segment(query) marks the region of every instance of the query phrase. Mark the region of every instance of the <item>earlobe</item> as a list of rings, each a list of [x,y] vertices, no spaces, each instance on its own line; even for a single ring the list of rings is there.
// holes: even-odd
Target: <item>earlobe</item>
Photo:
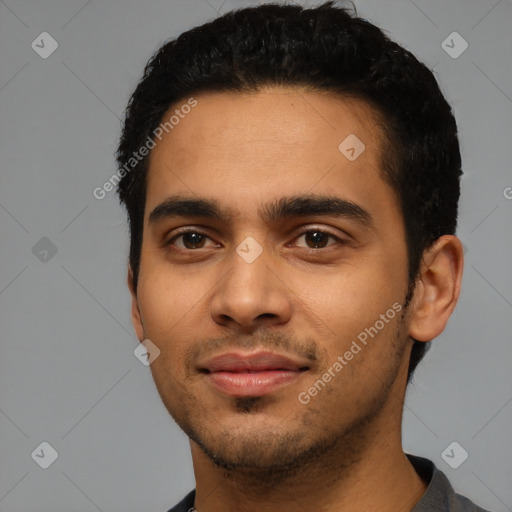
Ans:
[[[424,252],[420,268],[420,273],[416,286],[411,309],[409,333],[410,337],[418,341],[430,341],[439,335],[444,329],[459,297],[463,270],[463,251],[461,241],[454,235],[444,235],[436,240],[432,246]]]
[[[138,304],[137,299],[137,295],[134,286],[133,272],[130,265],[128,265],[128,272],[127,279],[128,285],[131,295],[131,315],[132,323],[134,327],[137,337],[140,341],[144,341],[144,330],[143,325],[142,318]]]

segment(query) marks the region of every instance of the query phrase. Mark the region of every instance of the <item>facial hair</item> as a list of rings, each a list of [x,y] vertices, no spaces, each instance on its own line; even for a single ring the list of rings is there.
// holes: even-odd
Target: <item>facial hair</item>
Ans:
[[[243,482],[245,486],[252,481],[257,487],[259,492],[263,489],[274,489],[301,472],[307,472],[310,476],[321,467],[322,472],[332,470],[333,474],[341,474],[361,459],[371,439],[368,435],[368,428],[379,414],[389,398],[390,390],[396,380],[406,346],[407,332],[405,321],[408,303],[407,299],[396,323],[394,333],[389,341],[391,345],[381,385],[372,397],[364,397],[357,415],[349,422],[343,421],[343,411],[329,411],[333,422],[340,427],[327,433],[317,430],[317,419],[325,417],[326,411],[321,401],[313,401],[300,411],[299,422],[291,425],[285,418],[271,430],[239,429],[235,432],[223,428],[218,418],[199,404],[193,392],[189,390],[188,382],[193,380],[196,371],[194,364],[200,356],[222,350],[241,348],[258,348],[264,350],[281,350],[307,358],[318,367],[319,376],[330,366],[326,355],[314,339],[301,340],[264,328],[249,336],[226,336],[204,340],[189,349],[185,358],[186,377],[184,385],[180,384],[179,406],[167,407],[170,413],[181,428],[201,449],[210,459],[214,465],[224,470],[224,476]],[[238,414],[257,417],[273,399],[267,396],[257,397],[232,397],[233,408]],[[326,388],[321,393],[333,393],[332,389]],[[209,425],[215,426],[215,433],[210,432]]]

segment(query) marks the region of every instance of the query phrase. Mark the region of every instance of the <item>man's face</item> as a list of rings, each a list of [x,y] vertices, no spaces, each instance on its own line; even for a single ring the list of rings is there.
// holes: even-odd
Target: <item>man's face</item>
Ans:
[[[397,426],[405,383],[410,343],[401,310],[407,291],[407,257],[404,228],[397,197],[381,175],[381,135],[371,108],[363,103],[312,92],[298,92],[288,88],[272,88],[257,94],[207,94],[196,96],[198,103],[152,150],[148,178],[140,272],[133,319],[140,339],[149,338],[162,352],[150,367],[163,403],[182,429],[220,464],[264,467],[294,464],[354,435],[377,417]],[[366,146],[358,157],[361,148],[354,135]],[[170,199],[166,208],[158,206]]]

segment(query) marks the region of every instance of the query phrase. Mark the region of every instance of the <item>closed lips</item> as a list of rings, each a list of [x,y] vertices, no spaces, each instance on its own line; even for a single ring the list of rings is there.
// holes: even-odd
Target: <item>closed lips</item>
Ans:
[[[275,392],[297,380],[309,367],[306,361],[291,357],[269,352],[262,351],[250,354],[238,352],[227,353],[212,358],[199,366],[199,371],[207,378],[206,382],[223,395],[238,397],[254,397],[263,396]]]
[[[199,365],[199,370],[207,373],[222,372],[229,372],[246,373],[268,371],[301,371],[309,369],[307,360],[294,359],[290,357],[270,352],[261,352],[250,354],[245,354],[238,352],[233,352],[214,357],[204,363]]]

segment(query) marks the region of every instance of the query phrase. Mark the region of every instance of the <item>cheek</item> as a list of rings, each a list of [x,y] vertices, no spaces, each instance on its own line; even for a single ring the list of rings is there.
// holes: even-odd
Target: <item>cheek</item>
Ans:
[[[289,287],[294,290],[298,298],[299,315],[309,318],[306,322],[317,324],[327,337],[332,339],[332,344],[328,351],[334,353],[342,349],[367,328],[369,328],[396,303],[401,304],[403,300],[403,288],[405,284],[405,273],[400,270],[396,276],[391,275],[391,270],[381,263],[373,265],[361,263],[358,267],[352,265],[340,269],[327,275],[301,273],[287,278],[295,284]]]
[[[196,319],[201,305],[196,287],[187,286],[183,281],[165,275],[161,272],[154,271],[146,274],[143,280],[139,282],[139,305],[144,325],[144,336],[152,341],[159,348],[160,353],[150,367],[155,383],[166,404],[172,403],[175,395],[183,392],[184,368],[184,356],[188,340],[193,340],[197,338],[197,324]]]
[[[168,336],[183,328],[184,323],[189,315],[197,315],[197,311],[204,305],[201,301],[202,289],[195,280],[190,280],[179,278],[175,275],[170,275],[164,268],[153,265],[151,271],[147,272],[139,282],[138,291],[138,301],[147,337],[164,340]]]

